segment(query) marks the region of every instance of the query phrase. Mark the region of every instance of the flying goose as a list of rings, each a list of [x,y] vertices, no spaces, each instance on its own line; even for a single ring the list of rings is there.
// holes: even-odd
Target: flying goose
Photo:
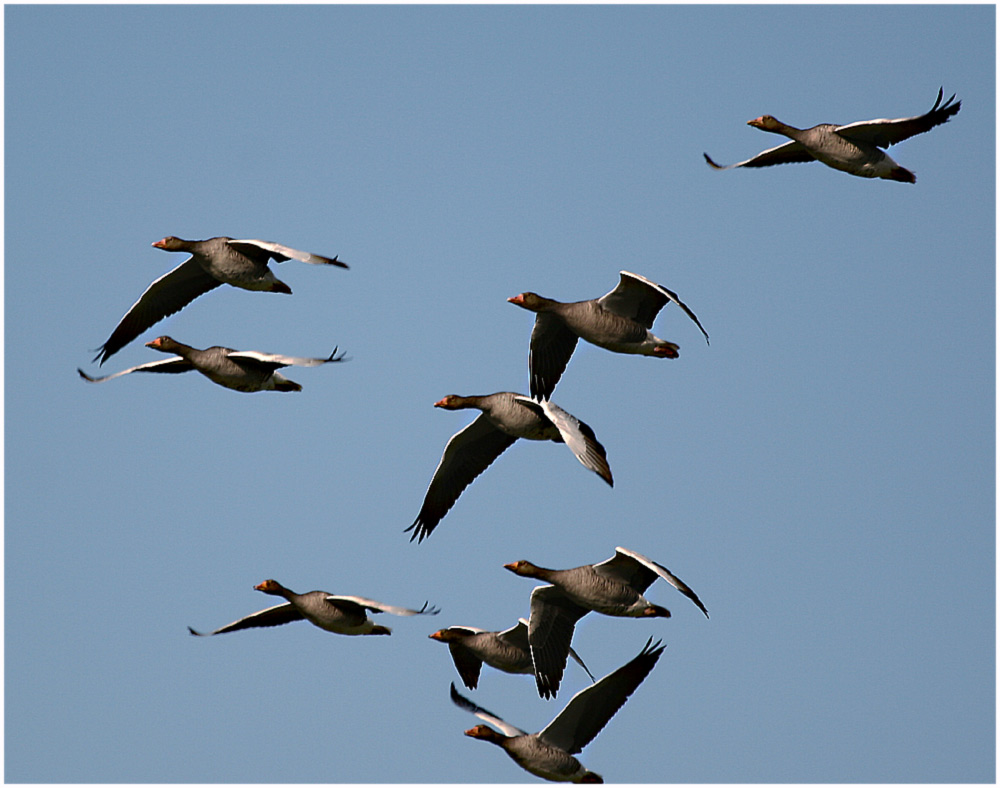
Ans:
[[[718,165],[707,154],[703,154],[708,164],[718,170],[740,167],[763,167],[786,163],[819,161],[831,167],[860,177],[885,179],[911,183],[916,181],[915,174],[902,167],[882,150],[946,122],[961,109],[961,101],[953,103],[955,94],[942,105],[943,87],[933,106],[926,114],[913,117],[860,121],[845,125],[833,124],[820,124],[807,129],[799,129],[780,122],[768,114],[746,122],[750,126],[789,137],[791,141],[766,150],[747,160],[731,165]]]
[[[472,396],[448,395],[433,405],[448,410],[475,408],[483,411],[473,422],[450,438],[426,492],[422,506],[415,521],[405,531],[414,531],[410,538],[421,541],[431,533],[468,485],[511,445],[519,438],[565,443],[584,466],[593,471],[613,487],[613,480],[604,449],[589,426],[549,401],[537,402],[523,395],[510,392],[500,392],[488,395]]]
[[[529,291],[507,299],[511,303],[536,313],[529,349],[529,382],[531,396],[536,399],[548,399],[567,366],[579,338],[614,352],[664,358],[678,358],[678,345],[658,338],[650,330],[659,311],[669,302],[675,303],[700,329],[708,342],[708,335],[696,316],[672,291],[637,274],[621,270],[620,280],[615,288],[600,298],[576,302],[560,302]]]
[[[304,358],[262,353],[257,351],[238,351],[225,347],[215,346],[202,350],[180,343],[167,336],[160,336],[145,346],[164,352],[177,354],[169,358],[132,367],[116,373],[100,377],[93,377],[78,368],[79,375],[85,380],[92,383],[100,383],[135,372],[181,373],[195,370],[221,386],[243,392],[272,391],[301,391],[301,385],[284,377],[276,370],[291,365],[310,367],[345,360],[344,354],[337,356],[337,347],[327,358]]]
[[[368,617],[367,612],[386,612],[397,616],[436,615],[440,609],[425,604],[418,610],[389,605],[359,596],[333,595],[323,591],[314,591],[298,594],[269,578],[253,588],[269,595],[282,596],[286,602],[258,611],[211,632],[202,633],[188,626],[191,635],[208,636],[249,628],[275,626],[304,619],[320,628],[333,633],[348,635],[388,635],[392,632],[388,627],[377,625]]]

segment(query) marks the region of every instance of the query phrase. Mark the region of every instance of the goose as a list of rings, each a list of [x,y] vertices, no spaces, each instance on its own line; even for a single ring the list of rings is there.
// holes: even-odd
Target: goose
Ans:
[[[576,622],[590,611],[618,617],[670,617],[670,611],[645,599],[643,594],[658,577],[665,580],[690,599],[708,618],[708,611],[694,591],[665,567],[632,550],[618,546],[613,557],[600,563],[559,570],[543,568],[523,559],[503,566],[515,574],[547,581],[549,585],[538,586],[531,592],[528,636],[538,691],[543,698],[554,696],[560,684]]]
[[[177,267],[155,280],[129,309],[107,340],[99,349],[94,359],[102,365],[107,359],[160,320],[180,310],[197,297],[224,283],[247,290],[256,290],[291,294],[291,289],[275,277],[268,267],[269,258],[280,263],[292,259],[308,263],[349,267],[336,257],[328,258],[267,241],[218,237],[202,240],[187,240],[169,236],[151,244],[156,248],[173,252],[179,251],[188,252],[191,256]]]
[[[499,729],[478,725],[465,731],[465,735],[497,744],[523,769],[546,780],[579,783],[604,783],[601,776],[587,769],[574,757],[600,732],[652,670],[665,648],[659,640],[653,645],[651,637],[642,650],[635,658],[590,686],[576,693],[559,714],[541,731],[530,734],[510,724],[464,697],[451,685],[451,699],[458,706]]]
[[[436,615],[440,610],[426,603],[418,610],[384,604],[364,597],[341,595],[333,595],[323,591],[312,591],[299,595],[272,579],[268,579],[255,586],[255,590],[271,595],[284,597],[286,602],[258,611],[211,632],[199,632],[189,626],[189,633],[198,636],[209,636],[248,628],[276,626],[303,619],[326,631],[346,635],[390,635],[392,631],[388,627],[377,625],[367,616],[367,612],[386,612],[397,616]]]
[[[604,449],[589,426],[551,402],[537,402],[529,397],[512,392],[499,392],[494,394],[470,396],[448,395],[433,405],[450,410],[473,408],[483,411],[473,422],[450,438],[430,483],[417,519],[405,531],[414,531],[410,538],[421,541],[431,533],[468,485],[511,445],[519,438],[565,443],[584,466],[598,474],[609,486],[613,486],[613,480]]]
[[[521,617],[515,626],[502,631],[489,631],[467,626],[453,626],[433,632],[428,638],[447,644],[456,668],[465,686],[473,690],[477,688],[481,668],[484,663],[501,671],[512,674],[534,674],[528,641],[528,621]],[[574,649],[570,648],[569,654],[584,670],[593,682],[594,677]]]
[[[337,356],[337,347],[327,358],[304,358],[262,353],[257,351],[238,351],[225,347],[215,346],[202,350],[180,343],[167,336],[161,336],[145,345],[156,350],[177,354],[169,358],[136,366],[103,377],[93,377],[78,368],[79,376],[91,383],[100,383],[135,372],[180,373],[195,370],[221,386],[241,392],[274,391],[301,391],[302,386],[278,373],[277,369],[292,365],[309,367],[345,360],[344,354]]]
[[[763,167],[786,163],[819,161],[831,167],[860,177],[885,179],[915,184],[916,178],[914,173],[902,167],[882,150],[946,122],[961,109],[961,101],[953,103],[955,94],[941,105],[944,89],[940,87],[936,102],[928,112],[914,117],[860,121],[845,125],[831,124],[820,124],[807,129],[799,129],[780,122],[770,115],[764,115],[747,122],[750,126],[789,137],[791,141],[766,150],[747,160],[731,165],[718,165],[704,152],[704,158],[712,168],[719,170],[741,167]]]
[[[650,330],[659,311],[669,302],[675,303],[700,329],[708,342],[708,334],[694,313],[670,290],[640,275],[622,270],[616,288],[599,298],[584,301],[564,303],[527,292],[508,298],[509,302],[537,314],[530,341],[529,358],[530,395],[536,399],[548,399],[563,373],[579,338],[613,352],[663,358],[677,358],[679,347],[674,343],[659,339]]]

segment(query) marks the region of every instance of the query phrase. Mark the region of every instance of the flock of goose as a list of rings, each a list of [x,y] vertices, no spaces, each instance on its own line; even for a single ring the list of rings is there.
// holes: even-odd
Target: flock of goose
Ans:
[[[498,744],[522,769],[548,780],[593,783],[604,781],[574,757],[601,731],[655,666],[665,647],[651,637],[637,656],[597,681],[571,644],[576,622],[589,612],[618,617],[669,617],[671,612],[643,597],[655,580],[664,579],[708,616],[708,610],[693,590],[661,564],[621,546],[608,560],[567,569],[547,569],[523,560],[504,565],[511,573],[544,581],[530,593],[530,617],[501,632],[456,625],[433,632],[429,638],[447,645],[463,685],[475,691],[483,664],[505,673],[533,675],[540,698],[555,698],[569,657],[577,662],[594,683],[579,692],[540,732],[529,734],[474,703],[451,685],[452,702],[486,722],[465,731],[465,735]],[[692,310],[672,291],[637,274],[621,270],[618,285],[600,298],[566,303],[526,292],[506,300],[536,314],[529,347],[529,395],[505,392],[474,396],[448,395],[434,407],[479,410],[479,416],[448,440],[415,521],[406,529],[418,543],[432,533],[465,489],[519,438],[564,443],[583,465],[614,486],[605,451],[591,427],[549,400],[580,339],[617,353],[677,359],[679,346],[652,334],[652,324],[662,308],[672,302],[692,320],[708,342],[709,336]],[[296,261],[347,268],[344,262],[269,242],[221,237],[189,242],[169,235],[152,246],[191,255],[184,262],[153,282],[125,314],[93,360],[102,363],[159,321],[223,283],[245,289],[291,294],[290,288],[274,276],[268,262]],[[766,115],[749,121],[749,125],[789,137],[790,141],[725,168],[703,154],[710,167],[723,169],[816,161],[857,176],[915,183],[915,176],[892,160],[882,149],[948,121],[962,105],[940,92],[931,110],[919,116],[797,129]],[[242,392],[302,390],[277,370],[290,366],[317,366],[345,360],[336,350],[324,358],[306,358],[214,347],[200,350],[161,335],[145,346],[174,355],[98,378],[77,370],[87,382],[100,383],[135,372],[177,373],[195,370],[219,385]],[[299,594],[268,578],[254,589],[285,600],[204,634],[189,627],[191,635],[208,636],[305,620],[324,630],[342,635],[389,635],[390,628],[375,623],[368,614],[387,613],[399,616],[436,615],[438,607],[405,608],[362,597],[315,591]]]

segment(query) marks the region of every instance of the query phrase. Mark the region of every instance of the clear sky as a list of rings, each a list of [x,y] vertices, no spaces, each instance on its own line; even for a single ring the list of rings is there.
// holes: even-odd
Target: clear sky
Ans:
[[[5,10],[6,780],[18,782],[538,782],[492,746],[461,735],[476,720],[449,702],[448,683],[459,679],[445,647],[426,635],[452,623],[502,630],[526,614],[533,582],[501,568],[519,558],[558,569],[607,559],[619,544],[662,562],[697,591],[712,619],[662,581],[647,593],[672,619],[584,618],[573,645],[598,677],[626,663],[652,635],[668,645],[653,673],[580,757],[613,782],[993,782],[995,767],[995,11],[992,6],[366,7],[8,6]],[[552,400],[589,424],[606,447],[616,484],[611,490],[559,445],[518,442],[477,480],[424,544],[406,535],[446,441],[474,417],[431,407],[443,395],[526,390],[531,314],[505,302],[526,289],[563,301],[599,297],[626,268],[678,291],[711,333],[711,346],[675,307],[661,312],[654,330],[682,347],[677,361],[622,356],[581,344]],[[350,271],[286,262],[277,271],[294,296],[217,289],[147,332],[98,369],[91,356],[148,283],[182,261],[149,245],[168,235],[256,237],[347,260]],[[701,156],[734,163],[781,141],[745,123],[767,112],[797,127],[924,113],[941,86],[963,101],[953,121],[892,148],[892,156],[918,176],[916,185],[855,178],[815,163],[714,173]],[[163,333],[187,343],[306,356],[346,350],[349,363],[289,372],[303,392],[238,394],[191,375],[135,375],[90,387],[75,372],[107,373],[163,357],[142,344]],[[185,628],[212,629],[275,602],[252,588],[271,577],[294,589],[365,595],[394,605],[440,605],[436,618],[383,617],[393,637],[343,638],[302,623],[197,640]],[[557,700],[538,699],[531,678],[485,670],[474,701],[526,730],[540,730],[588,679],[572,662]]]

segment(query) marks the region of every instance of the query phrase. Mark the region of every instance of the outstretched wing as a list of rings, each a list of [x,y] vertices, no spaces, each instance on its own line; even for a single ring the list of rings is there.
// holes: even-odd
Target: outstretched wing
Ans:
[[[665,567],[636,552],[619,546],[614,556],[606,561],[594,565],[594,570],[598,573],[626,583],[642,593],[660,576],[687,597],[708,617],[707,610],[694,591]]]
[[[390,605],[366,598],[346,595],[327,595],[326,600],[336,605],[347,603],[356,605],[373,612],[385,612],[400,616],[427,615],[436,615],[441,611],[435,606],[430,606],[426,601],[421,609],[412,609]]]
[[[728,165],[720,165],[710,158],[707,153],[703,153],[705,160],[713,169],[724,170],[741,167],[757,168],[789,163],[800,163],[811,162],[817,160],[801,145],[795,141],[790,141],[761,152],[747,160]]]
[[[653,644],[651,637],[640,653],[628,663],[602,678],[596,683],[575,694],[563,710],[537,735],[544,742],[573,754],[579,753],[600,731],[617,712],[654,667],[664,649],[660,642]]]
[[[449,651],[456,668],[466,687],[473,690],[477,688],[482,666],[482,659],[460,641],[448,642]]]
[[[164,318],[178,311],[197,297],[220,285],[220,281],[208,274],[192,257],[154,281],[143,293],[122,318],[106,342],[99,348],[94,360],[103,364],[107,359],[150,327]]]
[[[918,116],[904,118],[861,121],[837,127],[835,133],[851,139],[872,144],[885,148],[921,133],[926,132],[938,125],[945,123],[961,109],[961,101],[954,102],[955,94],[942,104],[943,88],[940,88],[936,101],[928,112]]]
[[[586,424],[546,399],[537,404],[528,398],[519,396],[516,398],[536,407],[540,405],[546,416],[555,424],[563,440],[582,464],[596,473],[612,487],[613,479],[604,447],[597,439],[593,430]]]
[[[497,429],[484,415],[480,415],[468,426],[451,437],[447,444],[427,490],[422,507],[415,521],[406,531],[414,530],[411,539],[421,541],[429,535],[453,505],[465,488],[517,439]]]
[[[248,628],[276,626],[303,619],[303,615],[289,603],[283,603],[278,605],[256,612],[211,632],[203,633],[195,630],[189,626],[189,630],[192,635],[203,636],[209,636]]]
[[[92,383],[99,383],[135,372],[183,373],[194,369],[193,364],[179,356],[173,356],[163,359],[132,367],[116,373],[99,377],[92,377],[79,368],[77,370],[80,376],[85,380]]]
[[[333,265],[345,268],[349,267],[336,257],[330,258],[298,250],[276,243],[255,239],[230,239],[228,244],[242,251],[249,251],[250,257],[254,255],[254,248],[264,251],[278,263],[292,259],[311,264],[318,264]],[[250,246],[250,250],[240,248]]]
[[[311,367],[333,362],[338,362],[346,360],[344,353],[337,357],[337,348],[336,346],[330,356],[324,358],[302,357],[294,357],[276,354],[269,354],[256,351],[233,351],[227,354],[228,358],[238,361],[245,360],[274,369],[295,365],[296,366]]]
[[[614,289],[597,301],[605,309],[619,315],[633,319],[650,330],[657,314],[667,303],[674,303],[698,326],[708,342],[709,336],[697,317],[687,305],[681,301],[675,292],[640,275],[626,271],[620,271],[620,282]]]
[[[554,697],[558,690],[565,667],[576,622],[589,611],[570,600],[562,590],[552,585],[535,587],[530,596],[530,616],[528,635],[537,688],[540,696],[544,698]]]
[[[529,620],[518,618],[518,624],[511,628],[502,632],[497,633],[498,637],[506,640],[516,647],[526,651],[530,650],[528,635]],[[589,669],[574,649],[571,646],[568,653],[571,658],[578,663],[587,674],[593,682],[595,679]]]
[[[539,312],[536,317],[530,340],[529,351],[529,388],[531,397],[537,400],[548,399],[562,375],[575,349],[578,339],[577,335],[571,331],[559,317],[551,313]]]

